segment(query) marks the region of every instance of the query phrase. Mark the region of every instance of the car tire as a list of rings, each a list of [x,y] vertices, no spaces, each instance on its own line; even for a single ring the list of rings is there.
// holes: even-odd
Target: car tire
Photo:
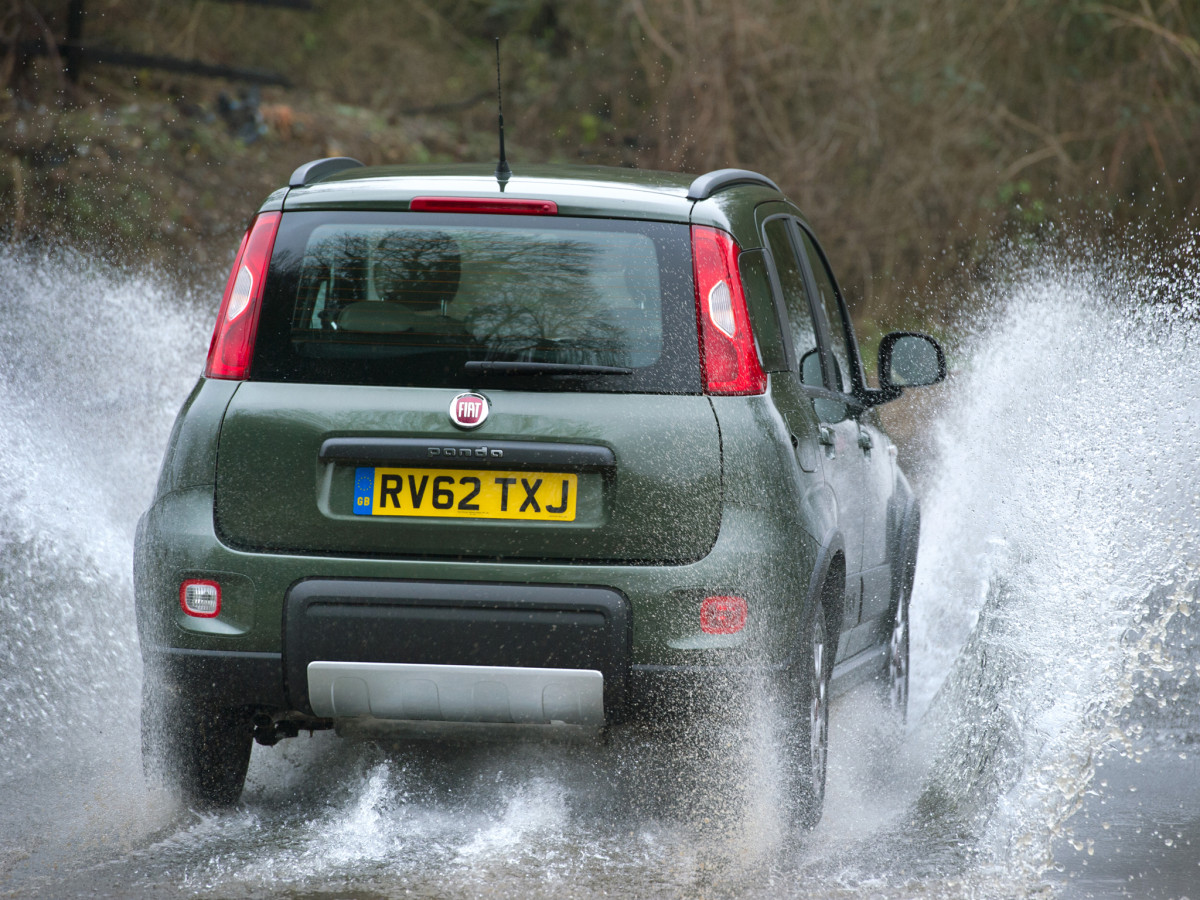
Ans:
[[[249,717],[239,710],[188,701],[176,691],[143,685],[141,736],[144,768],[148,777],[161,780],[188,805],[203,809],[213,809],[231,806],[237,801],[243,789],[253,744],[253,730]]]
[[[902,722],[906,721],[909,692],[909,664],[910,660],[909,607],[908,597],[904,597],[899,604],[893,619],[891,635],[888,646],[887,669],[887,681],[889,706]]]
[[[910,622],[910,607],[915,575],[919,537],[919,509],[914,502],[906,519],[900,543],[898,558],[900,562],[893,577],[895,586],[892,619],[884,675],[889,707],[902,723],[906,721],[909,696],[911,627]]]
[[[824,604],[818,604],[804,635],[802,651],[786,677],[785,695],[781,704],[790,719],[785,725],[789,732],[785,737],[785,763],[787,770],[784,785],[787,806],[793,823],[804,829],[812,829],[819,821],[823,812],[828,755],[830,683],[834,648],[829,638],[828,624]]]

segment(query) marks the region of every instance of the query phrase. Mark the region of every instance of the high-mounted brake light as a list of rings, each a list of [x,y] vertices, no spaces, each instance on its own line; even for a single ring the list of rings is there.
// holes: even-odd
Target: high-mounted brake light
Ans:
[[[704,599],[701,605],[701,628],[704,633],[713,634],[733,634],[742,631],[747,621],[748,609],[746,599],[736,596],[712,596]]]
[[[221,602],[221,592],[219,584],[214,581],[198,579],[191,579],[181,582],[179,597],[181,608],[187,615],[202,618],[213,618],[219,614]]]
[[[731,236],[724,231],[704,226],[693,226],[691,231],[700,344],[701,365],[707,394],[720,395],[750,395],[764,393],[766,380],[757,352],[738,268],[739,249]]]
[[[240,380],[248,376],[255,341],[264,283],[281,215],[277,212],[266,212],[257,217],[244,237],[227,284],[210,345],[205,374],[208,378]]]
[[[547,200],[535,200],[511,198],[424,197],[417,197],[410,202],[410,210],[417,212],[435,212],[524,215],[557,215],[558,209],[556,202]]]

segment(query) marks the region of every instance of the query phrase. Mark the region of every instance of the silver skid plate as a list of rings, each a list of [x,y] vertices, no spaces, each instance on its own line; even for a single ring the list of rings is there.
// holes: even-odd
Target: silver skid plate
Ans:
[[[370,717],[395,720],[529,724],[563,723],[573,725],[599,726],[604,724],[603,674],[593,670],[316,661],[307,665],[310,705],[317,716],[332,718]]]

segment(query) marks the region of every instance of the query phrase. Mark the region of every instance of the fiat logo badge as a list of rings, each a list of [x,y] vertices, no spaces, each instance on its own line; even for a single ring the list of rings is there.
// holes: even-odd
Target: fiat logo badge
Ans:
[[[472,392],[458,394],[451,402],[449,412],[452,422],[457,426],[464,429],[471,429],[479,427],[487,419],[489,411],[489,404],[487,399],[480,394]]]

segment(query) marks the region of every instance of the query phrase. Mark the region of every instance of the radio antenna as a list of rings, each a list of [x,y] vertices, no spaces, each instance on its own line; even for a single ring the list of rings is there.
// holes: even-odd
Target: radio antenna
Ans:
[[[495,172],[495,176],[503,191],[504,187],[511,177],[512,173],[506,158],[504,138],[504,125],[502,105],[500,57],[500,41],[498,35],[495,39],[497,78],[498,122],[499,126],[499,161]]]

